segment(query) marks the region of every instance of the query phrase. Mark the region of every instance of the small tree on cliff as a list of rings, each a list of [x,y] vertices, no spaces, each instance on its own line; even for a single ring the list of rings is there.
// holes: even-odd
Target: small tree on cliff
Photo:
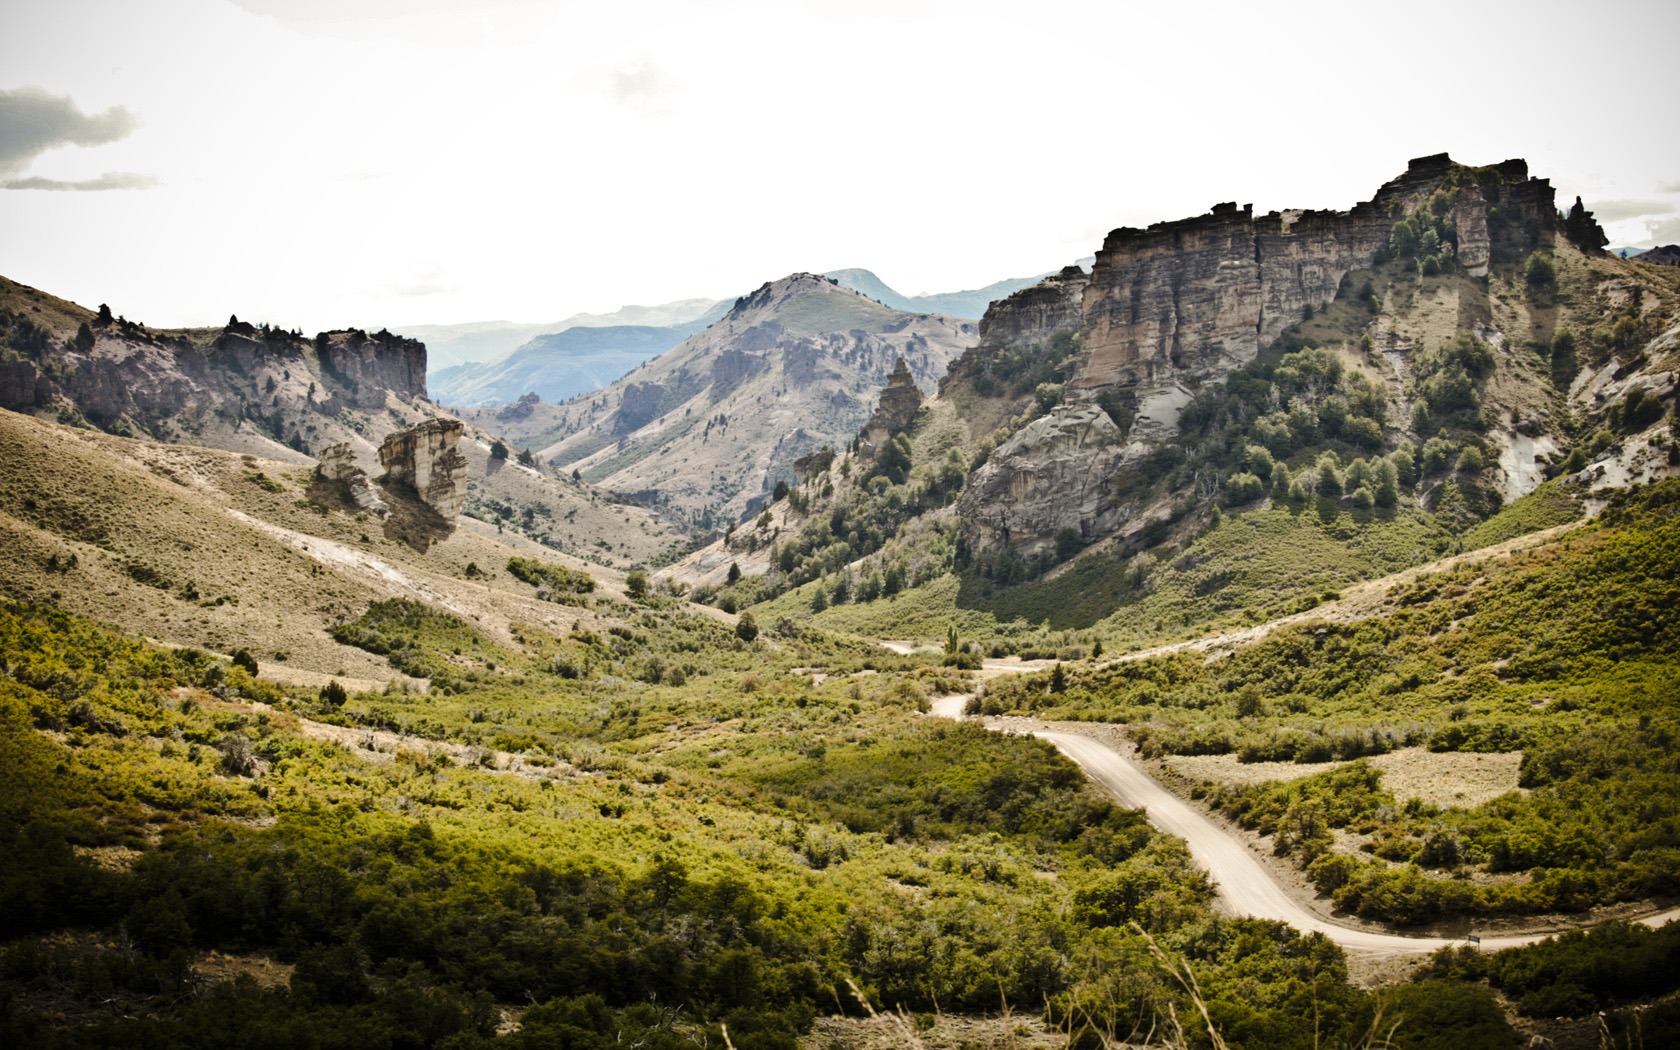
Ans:
[[[492,444],[490,451],[490,459],[499,461],[506,460],[510,453],[508,448],[504,442],[499,439]]]

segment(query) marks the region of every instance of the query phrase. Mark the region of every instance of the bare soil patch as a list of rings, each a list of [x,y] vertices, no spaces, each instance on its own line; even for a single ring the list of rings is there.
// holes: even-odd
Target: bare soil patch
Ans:
[[[1383,773],[1383,785],[1401,801],[1416,799],[1435,806],[1473,808],[1509,792],[1523,790],[1517,785],[1522,752],[1490,753],[1431,752],[1415,746],[1366,759],[1369,764]],[[1249,785],[1308,776],[1346,764],[1339,762],[1297,764],[1282,762],[1240,763],[1235,754],[1212,756],[1170,756],[1160,760],[1164,769],[1193,781],[1209,781],[1226,786]]]

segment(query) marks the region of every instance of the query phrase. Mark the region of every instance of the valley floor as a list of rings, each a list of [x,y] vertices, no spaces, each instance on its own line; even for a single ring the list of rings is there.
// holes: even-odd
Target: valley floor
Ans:
[[[1464,922],[1462,932],[1410,935],[1387,932],[1380,924],[1329,918],[1322,914],[1324,902],[1303,880],[1258,854],[1249,841],[1252,837],[1177,795],[1147,769],[1113,724],[1079,722],[1048,722],[1018,717],[986,718],[987,728],[1037,737],[1049,742],[1078,765],[1088,777],[1124,807],[1144,809],[1153,826],[1186,842],[1192,855],[1217,884],[1221,903],[1231,914],[1282,921],[1304,932],[1320,932],[1353,956],[1381,959],[1424,956],[1443,947],[1472,943],[1467,938],[1475,934],[1485,952],[1537,943],[1564,930],[1587,927],[1615,918],[1629,918],[1653,929],[1680,918],[1680,907],[1640,914],[1625,907],[1602,910],[1581,921],[1571,917],[1498,924],[1513,931],[1480,936]],[[929,706],[932,716],[961,720],[971,693],[936,698]],[[1041,669],[1042,660],[1031,665],[1005,660],[985,660],[979,677],[986,679]],[[1209,648],[1257,639],[1282,621],[1206,640]],[[884,647],[903,654],[912,650],[908,642],[883,642]],[[1151,655],[1183,647],[1173,646],[1149,651]],[[1443,568],[1460,557],[1436,565]],[[1494,549],[1479,554],[1510,552]]]

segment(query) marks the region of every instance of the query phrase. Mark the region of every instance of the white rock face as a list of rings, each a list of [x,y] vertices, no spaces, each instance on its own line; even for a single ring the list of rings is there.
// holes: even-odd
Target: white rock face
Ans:
[[[1058,532],[1073,528],[1085,541],[1110,533],[1129,517],[1134,509],[1117,502],[1113,479],[1120,466],[1147,453],[1144,443],[1129,444],[1103,408],[1088,402],[1062,405],[1024,428],[999,447],[973,476],[956,510],[971,548],[978,550],[1010,546],[1026,556],[1053,547]]]
[[[356,463],[353,450],[349,443],[339,443],[321,451],[318,470],[323,477],[344,483],[358,507],[383,519],[389,514],[389,507],[382,499],[364,470]]]
[[[387,437],[380,447],[379,454],[388,481],[409,484],[424,502],[446,520],[452,520],[460,513],[466,499],[468,462],[457,446],[465,428],[460,421],[453,419],[431,419],[408,430],[396,432]]]

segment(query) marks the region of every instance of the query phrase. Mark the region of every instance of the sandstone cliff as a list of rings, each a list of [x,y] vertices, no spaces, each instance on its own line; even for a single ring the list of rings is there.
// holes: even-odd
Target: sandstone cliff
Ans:
[[[1078,266],[1072,265],[1034,285],[1016,292],[990,305],[979,325],[979,343],[981,347],[1018,346],[1043,343],[1058,332],[1077,332],[1081,329],[1083,300],[1091,276]]]
[[[1256,217],[1250,206],[1222,203],[1203,216],[1110,232],[1086,281],[1065,272],[1061,286],[1049,281],[995,304],[981,324],[982,344],[953,369],[953,375],[984,376],[990,361],[1003,360],[1056,326],[1078,330],[1078,350],[1056,368],[1067,380],[1064,400],[998,447],[973,475],[959,507],[965,538],[975,550],[1007,546],[1028,554],[1045,552],[1067,531],[1088,542],[1117,530],[1138,508],[1138,493],[1127,469],[1179,436],[1181,412],[1292,329],[1342,296],[1352,299],[1348,278],[1398,258],[1407,272],[1444,273],[1469,282],[1485,281],[1494,264],[1515,267],[1529,251],[1548,249],[1564,227],[1581,227],[1571,239],[1593,252],[1596,227],[1587,213],[1559,219],[1549,182],[1531,177],[1520,159],[1481,169],[1459,165],[1444,154],[1412,160],[1406,172],[1348,211],[1283,211]],[[1452,301],[1460,303],[1448,326],[1503,345],[1486,293],[1451,287]],[[1393,348],[1386,384],[1404,408],[1408,373],[1404,355],[1426,344],[1410,332],[1375,324],[1368,333]],[[1076,323],[1068,306],[1068,290],[1083,284]],[[1532,488],[1533,469],[1525,466],[1512,490]]]
[[[387,482],[409,485],[423,501],[447,521],[456,517],[461,511],[467,496],[467,461],[458,446],[464,427],[459,420],[439,418],[389,435],[380,446],[379,456]]]

